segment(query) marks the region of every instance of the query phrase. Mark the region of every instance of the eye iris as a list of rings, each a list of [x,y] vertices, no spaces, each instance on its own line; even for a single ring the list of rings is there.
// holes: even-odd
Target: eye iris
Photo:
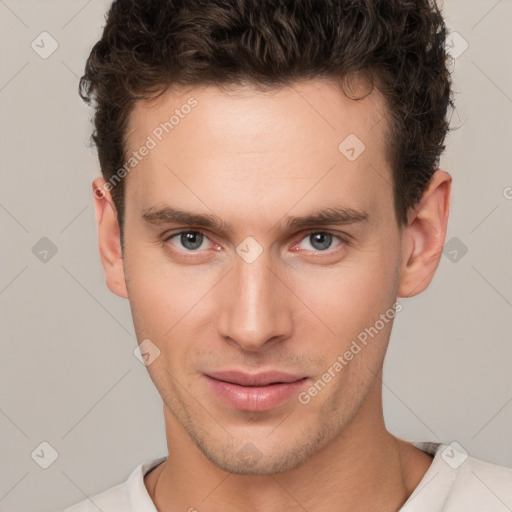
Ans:
[[[321,250],[326,249],[331,245],[332,239],[332,235],[329,233],[318,232],[320,233],[314,233],[310,235],[311,245],[317,249]],[[316,242],[319,242],[319,244],[315,245]]]
[[[180,234],[180,240],[184,247],[190,250],[195,250],[199,248],[203,240],[203,234],[196,232],[188,232]],[[331,245],[332,241],[332,235],[329,233],[321,232],[310,234],[310,239],[312,246],[319,250],[325,250]]]
[[[190,250],[194,250],[200,247],[203,239],[203,235],[199,233],[191,232],[186,233],[182,233],[180,237],[180,241],[184,247]]]

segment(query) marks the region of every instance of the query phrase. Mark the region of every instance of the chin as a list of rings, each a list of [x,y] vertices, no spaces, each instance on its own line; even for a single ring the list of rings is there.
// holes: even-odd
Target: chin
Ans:
[[[214,464],[223,470],[232,474],[245,475],[253,475],[267,476],[289,471],[299,466],[303,461],[301,457],[296,453],[284,453],[268,455],[259,454],[258,459],[252,459],[246,456],[240,456],[240,453],[235,452],[231,455],[224,453],[218,457],[207,452],[203,452],[206,457]]]
[[[254,441],[237,442],[233,438],[227,443],[219,443],[212,439],[199,439],[192,436],[196,445],[207,459],[218,467],[227,472],[242,475],[272,475],[289,471],[298,467],[329,443],[331,439],[327,430],[321,430],[311,435],[302,434],[297,438],[290,441],[290,435],[284,437],[282,431],[280,437],[271,441],[268,434],[254,439]]]

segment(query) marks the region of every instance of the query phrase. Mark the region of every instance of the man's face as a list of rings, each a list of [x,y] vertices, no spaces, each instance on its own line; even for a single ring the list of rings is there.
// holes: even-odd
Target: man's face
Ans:
[[[401,235],[395,220],[391,173],[384,155],[384,105],[376,90],[360,102],[347,99],[333,83],[317,80],[267,92],[241,87],[230,93],[211,87],[168,92],[157,103],[137,103],[130,119],[129,153],[147,143],[149,134],[156,144],[126,178],[125,268],[130,304],[139,343],[149,338],[161,353],[147,369],[164,401],[168,419],[183,428],[208,459],[227,471],[266,474],[294,468],[335,438],[368,408],[362,406],[375,398],[376,375],[381,367],[392,325],[390,310],[396,301],[400,264]],[[240,378],[218,374],[230,370],[252,375],[271,371],[286,372],[297,383],[251,387],[232,383]],[[166,207],[221,218],[223,225],[206,227],[181,221],[169,222],[155,212]],[[327,210],[342,209],[351,214],[335,222],[301,224],[294,220]],[[157,130],[178,109],[171,131]],[[370,327],[374,328],[365,345],[360,341]],[[343,357],[352,347],[353,359]]]

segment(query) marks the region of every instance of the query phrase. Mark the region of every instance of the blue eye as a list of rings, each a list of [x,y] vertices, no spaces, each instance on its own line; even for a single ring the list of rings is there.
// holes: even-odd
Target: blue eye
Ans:
[[[195,251],[201,248],[202,242],[209,239],[202,233],[197,231],[181,231],[183,232],[176,233],[168,237],[165,241],[169,241],[177,237],[183,248],[184,248],[188,251]]]
[[[341,241],[340,237],[328,232],[319,231],[315,231],[307,234],[305,238],[301,241],[301,245],[304,240],[307,240],[312,248],[317,251],[324,251],[330,248],[332,244],[334,237]],[[340,241],[338,245],[342,242]]]
[[[190,258],[202,254],[204,256],[208,249],[214,248],[221,251],[221,247],[211,241],[208,236],[200,231],[192,230],[188,230],[170,234],[164,241],[168,249],[176,253],[188,254]],[[291,251],[303,250],[307,252],[320,253],[330,253],[329,249],[333,249],[343,245],[351,245],[343,237],[326,231],[309,231]]]

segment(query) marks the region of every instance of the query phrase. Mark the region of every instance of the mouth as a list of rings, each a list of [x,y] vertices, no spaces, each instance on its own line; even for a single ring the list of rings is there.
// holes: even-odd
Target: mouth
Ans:
[[[239,410],[258,412],[266,411],[276,408],[297,394],[309,378],[302,375],[296,375],[278,371],[274,371],[252,374],[236,371],[227,371],[223,372],[210,372],[204,375],[209,388],[217,398],[229,406]]]

